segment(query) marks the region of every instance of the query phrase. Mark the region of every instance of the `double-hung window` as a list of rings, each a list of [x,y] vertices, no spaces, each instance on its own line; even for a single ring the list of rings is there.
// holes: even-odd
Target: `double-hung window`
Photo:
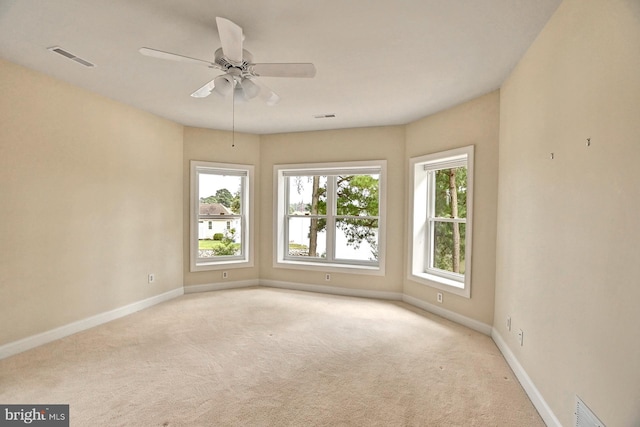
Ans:
[[[473,146],[443,152],[410,159],[412,191],[409,222],[411,229],[409,246],[410,262],[409,278],[426,284],[470,298],[472,231],[473,183]]]
[[[190,239],[190,271],[210,270],[220,268],[249,267],[253,265],[253,244],[251,236],[253,226],[251,203],[253,199],[253,166],[196,161],[191,161]]]
[[[367,272],[382,275],[384,266],[385,161],[366,161],[323,164],[291,165],[275,165],[275,178],[277,185],[275,267]]]

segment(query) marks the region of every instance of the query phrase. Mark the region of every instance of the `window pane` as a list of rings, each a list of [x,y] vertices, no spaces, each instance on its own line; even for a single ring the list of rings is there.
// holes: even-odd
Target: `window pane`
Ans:
[[[336,220],[336,246],[335,251],[336,255],[336,259],[366,261],[377,261],[378,257],[378,220],[369,218],[356,219],[354,218],[345,218]]]
[[[434,232],[434,249],[432,263],[431,267],[449,272],[465,274],[465,232],[466,224],[462,223],[440,222],[436,221],[433,226]]]
[[[344,175],[336,177],[336,187],[337,215],[360,216],[379,216],[379,174],[368,174],[366,175]]]
[[[234,218],[230,220],[226,219],[203,221],[199,221],[198,234],[198,258],[213,258],[227,256],[234,256],[243,254],[241,243],[241,222],[240,218]],[[212,223],[212,228],[209,230],[208,223]],[[231,225],[227,229],[227,223]]]
[[[288,213],[300,215],[311,214],[326,214],[326,204],[327,176],[292,176],[287,178],[288,182]]]
[[[218,174],[204,173],[198,173],[198,179],[199,199],[201,204],[200,211],[200,215],[238,214],[242,214],[242,185],[245,177],[240,176],[227,176]]]
[[[454,218],[466,218],[466,201],[467,179],[467,167],[457,167],[459,168],[445,169],[435,171],[435,217]]]
[[[322,218],[313,218],[301,216],[302,217],[289,217],[288,234],[289,239],[287,251],[287,256],[303,256],[315,258],[326,258],[326,220]]]

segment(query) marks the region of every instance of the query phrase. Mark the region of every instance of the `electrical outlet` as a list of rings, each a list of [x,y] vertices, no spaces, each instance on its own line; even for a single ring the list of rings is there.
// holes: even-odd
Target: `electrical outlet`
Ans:
[[[227,279],[228,277],[228,273],[227,271],[223,271],[222,273],[222,277],[223,279]]]
[[[507,316],[506,322],[506,326],[508,331],[511,331],[511,317],[509,316]]]
[[[440,292],[438,292],[437,295],[437,301],[438,303],[442,303],[443,301],[443,294]]]
[[[330,281],[331,279],[331,275],[328,273],[326,273],[325,276],[325,281]]]
[[[523,346],[523,330],[520,329],[518,333],[518,340],[521,346]]]
[[[151,273],[149,273],[148,276],[148,283],[151,284],[155,282],[155,274]]]

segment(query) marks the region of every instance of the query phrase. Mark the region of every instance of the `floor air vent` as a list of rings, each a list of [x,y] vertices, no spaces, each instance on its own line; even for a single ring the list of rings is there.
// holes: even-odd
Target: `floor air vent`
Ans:
[[[575,427],[606,427],[596,416],[580,398],[579,396],[576,396],[576,420]]]
[[[96,66],[92,63],[76,56],[73,54],[57,46],[52,47],[48,48],[49,51],[59,54],[80,64],[87,67],[94,67]]]

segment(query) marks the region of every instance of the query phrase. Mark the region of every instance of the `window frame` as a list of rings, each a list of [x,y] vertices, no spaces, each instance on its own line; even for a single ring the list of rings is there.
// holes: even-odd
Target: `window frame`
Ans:
[[[294,269],[317,270],[328,272],[342,272],[362,274],[384,275],[385,269],[386,223],[386,159],[375,161],[362,161],[296,164],[274,165],[274,252],[273,267]],[[336,219],[350,216],[338,215],[335,211],[335,203],[327,203],[327,215],[322,214],[316,217],[327,218],[327,251],[330,255],[327,261],[321,258],[305,259],[288,255],[288,220],[293,217],[310,218],[310,215],[298,216],[289,214],[287,203],[289,199],[288,194],[287,178],[291,176],[336,176],[350,174],[367,174],[374,173],[379,174],[378,201],[378,238],[378,258],[377,263],[364,261],[335,258],[333,251],[334,240],[329,237],[336,225]],[[331,197],[335,198],[336,188],[329,178],[327,185],[328,200],[331,191]]]
[[[409,162],[410,179],[410,190],[408,218],[409,230],[408,255],[408,279],[423,284],[468,298],[471,297],[473,222],[474,164],[474,145],[459,148],[411,158]],[[466,220],[435,217],[434,212],[435,186],[434,181],[435,171],[457,167],[466,166],[467,170],[466,211]],[[434,226],[435,222],[457,222],[465,224],[465,270],[464,274],[449,272],[431,267],[434,255]]]
[[[254,165],[236,164],[191,160],[190,165],[190,235],[189,244],[190,272],[224,269],[253,267],[254,263],[254,211],[253,207],[254,193]],[[215,216],[209,215],[201,216],[199,208],[200,203],[199,190],[199,173],[205,173],[215,175],[224,175],[225,171],[229,175],[244,176],[241,194],[241,206],[242,210],[241,214]],[[239,218],[241,225],[241,246],[243,250],[240,255],[222,256],[216,258],[199,258],[199,230],[198,226],[199,220]]]

